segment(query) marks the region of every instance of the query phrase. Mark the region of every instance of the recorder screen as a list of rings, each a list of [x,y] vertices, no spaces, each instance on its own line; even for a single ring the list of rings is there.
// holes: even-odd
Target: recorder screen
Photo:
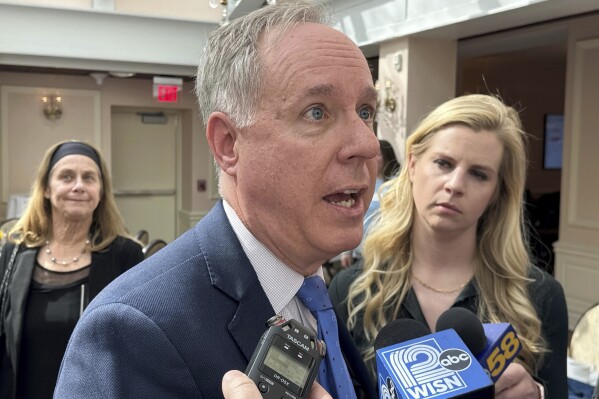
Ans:
[[[310,369],[293,358],[287,353],[273,344],[269,349],[265,357],[263,364],[290,381],[292,383],[299,387],[303,387],[309,374]]]

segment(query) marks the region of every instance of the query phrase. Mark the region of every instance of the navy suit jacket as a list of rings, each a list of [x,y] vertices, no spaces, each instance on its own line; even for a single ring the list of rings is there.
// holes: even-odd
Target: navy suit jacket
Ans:
[[[266,329],[265,323],[275,313],[226,216],[221,200],[197,225],[169,245],[114,281],[93,300],[82,316],[70,340],[61,368],[54,398],[222,398],[221,383],[224,372],[233,369],[244,371],[261,336]],[[362,397],[375,397],[365,367],[346,329],[341,325],[340,332],[342,349],[355,381],[363,392]]]

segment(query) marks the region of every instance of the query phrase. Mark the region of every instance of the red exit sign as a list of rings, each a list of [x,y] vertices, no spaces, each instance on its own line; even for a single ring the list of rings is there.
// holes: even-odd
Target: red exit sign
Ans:
[[[172,85],[158,85],[157,90],[158,88],[158,97],[157,97],[159,102],[176,102],[177,100],[177,94],[178,86]]]

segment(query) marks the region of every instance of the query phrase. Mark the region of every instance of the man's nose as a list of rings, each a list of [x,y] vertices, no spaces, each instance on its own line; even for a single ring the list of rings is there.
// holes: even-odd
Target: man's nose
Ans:
[[[351,133],[346,136],[347,143],[346,141],[345,151],[342,151],[341,156],[346,160],[356,158],[367,159],[374,159],[379,154],[380,148],[378,140],[374,133],[369,126],[365,124],[363,120],[356,115],[356,117],[351,119],[346,128]]]

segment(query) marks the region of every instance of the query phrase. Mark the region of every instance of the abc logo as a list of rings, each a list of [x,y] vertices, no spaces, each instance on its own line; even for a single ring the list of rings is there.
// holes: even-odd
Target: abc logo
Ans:
[[[461,371],[467,369],[470,365],[472,360],[469,354],[462,350],[458,349],[449,349],[442,352],[439,357],[439,362],[441,366],[449,370],[456,371]]]

